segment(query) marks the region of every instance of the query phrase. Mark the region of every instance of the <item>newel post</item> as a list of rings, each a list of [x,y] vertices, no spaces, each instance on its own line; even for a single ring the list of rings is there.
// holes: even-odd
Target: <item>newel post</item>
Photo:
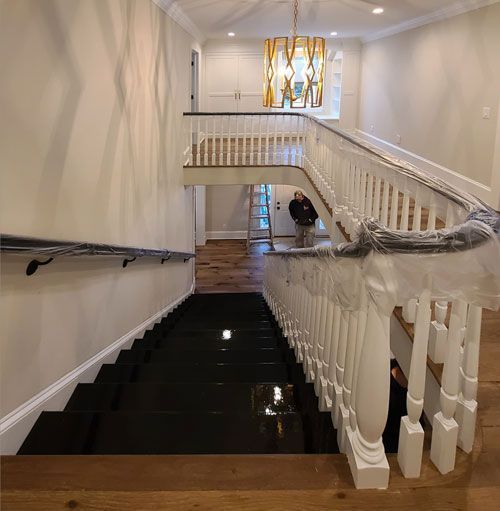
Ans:
[[[389,479],[389,468],[382,441],[382,434],[386,424],[388,411],[390,379],[390,317],[379,310],[371,296],[368,305],[365,333],[361,350],[357,380],[355,388],[356,395],[355,399],[357,428],[347,440],[346,447],[349,464],[356,488],[360,489],[379,488],[387,488]]]

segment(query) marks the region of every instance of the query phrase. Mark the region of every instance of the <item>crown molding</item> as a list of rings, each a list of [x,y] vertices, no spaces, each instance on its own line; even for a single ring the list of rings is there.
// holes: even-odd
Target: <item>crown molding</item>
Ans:
[[[500,0],[461,0],[449,6],[430,13],[401,23],[367,35],[362,38],[362,42],[365,43],[388,37],[390,36],[442,20],[448,19],[458,15],[484,7],[495,4],[500,2]]]
[[[176,0],[150,0],[184,29],[201,45],[205,44],[206,39],[205,35],[185,13]]]

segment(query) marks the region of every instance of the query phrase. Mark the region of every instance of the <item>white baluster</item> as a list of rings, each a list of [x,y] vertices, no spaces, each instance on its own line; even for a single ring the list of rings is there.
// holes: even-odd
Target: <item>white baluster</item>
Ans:
[[[354,361],[356,348],[357,330],[358,325],[359,311],[355,310],[350,312],[345,362],[345,366],[343,378],[342,393],[342,402],[340,405],[340,410],[339,421],[337,429],[337,442],[340,452],[346,453],[347,428],[349,425],[349,412],[351,396],[352,380],[354,372]]]
[[[482,308],[470,304],[467,319],[467,324],[465,340],[463,361],[460,369],[462,378],[462,387],[457,406],[455,418],[459,426],[458,445],[462,450],[468,453],[472,451],[474,439],[477,411],[477,401],[476,401],[478,382],[478,373],[479,355]]]
[[[454,469],[458,434],[458,425],[454,418],[459,390],[459,372],[462,319],[466,312],[467,304],[458,300],[453,302],[452,306],[448,339],[441,385],[440,401],[442,410],[434,415],[433,422],[433,430],[431,446],[431,460],[442,474],[447,473]]]
[[[343,309],[342,308],[340,320],[340,327],[338,348],[336,362],[336,375],[333,383],[334,385],[334,407],[332,413],[332,420],[335,428],[338,428],[341,422],[340,411],[340,406],[342,403],[343,383],[346,352],[348,335],[350,311]]]
[[[423,429],[419,421],[423,409],[425,386],[425,378],[427,366],[427,350],[431,312],[430,303],[430,284],[429,289],[425,289],[419,297],[409,376],[407,398],[407,407],[408,415],[401,418],[399,441],[398,461],[404,476],[408,478],[416,478],[420,476],[424,434]]]
[[[367,186],[366,206],[365,209],[365,217],[369,217],[373,216],[372,210],[373,206],[374,181],[374,179],[373,175],[369,174],[368,173]]]
[[[200,116],[197,116],[197,132],[196,141],[197,139],[196,146],[196,165],[200,167],[201,161],[201,146],[200,148],[201,142],[200,138],[201,130],[201,123]]]
[[[388,225],[388,219],[389,197],[389,192],[390,184],[386,179],[384,182],[384,187],[382,199],[382,207],[380,219],[381,223],[386,226]]]
[[[380,205],[381,183],[381,179],[380,177],[376,177],[375,187],[374,198],[374,202],[373,206],[372,215],[375,219],[379,220],[380,218]]]
[[[239,117],[237,114],[235,117],[235,146],[234,163],[237,167],[239,164]]]
[[[194,133],[193,128],[193,116],[190,116],[189,119],[190,126],[189,131],[189,165],[192,166],[193,164],[193,138],[194,140],[193,133]]]
[[[339,305],[335,304],[333,306],[333,313],[330,346],[330,353],[328,369],[328,381],[327,385],[328,395],[325,399],[327,409],[332,410],[334,409],[335,392],[334,388],[336,379],[336,365],[340,333],[341,315],[341,309]]]
[[[219,160],[218,164],[219,166],[223,166],[224,162],[224,150],[223,146],[224,142],[224,117],[220,115],[220,129],[219,150]]]
[[[254,126],[254,117],[250,115],[250,159],[249,163],[251,167],[254,163],[254,130],[253,132]]]
[[[274,165],[278,165],[278,146],[277,142],[278,134],[278,116],[276,113],[274,116],[274,122],[273,143],[273,157],[272,161]]]
[[[210,130],[209,123],[210,119],[208,115],[203,118],[205,119],[203,149],[203,165],[207,167],[209,159],[209,154],[208,145],[210,138]]]
[[[400,226],[400,230],[404,231],[408,231],[409,221],[409,213],[410,199],[409,195],[407,191],[405,191],[403,195],[402,213],[401,218]]]
[[[412,230],[415,231],[420,231],[421,229],[421,212],[422,208],[418,194],[415,198],[414,210],[413,215],[413,221]]]
[[[242,166],[247,164],[246,158],[247,154],[247,135],[246,126],[247,116],[243,114],[242,118],[243,122],[243,129],[242,133],[243,141],[242,162]]]
[[[227,165],[230,166],[232,161],[231,154],[231,117],[232,116],[228,115],[228,128],[227,147]]]
[[[386,488],[389,480],[389,466],[386,458],[381,436],[386,423],[389,398],[390,372],[390,344],[389,331],[390,317],[378,310],[374,301],[370,298],[368,309],[365,333],[360,358],[356,388],[356,409],[357,427],[346,443],[349,464],[356,488],[360,489],[377,488]]]
[[[392,195],[391,208],[390,221],[389,226],[391,230],[397,230],[397,221],[399,205],[399,191],[397,187],[393,185],[392,190]]]
[[[448,330],[445,324],[448,307],[448,302],[439,301],[436,302],[434,307],[435,313],[435,320],[431,322],[429,336],[429,356],[434,363],[443,363],[445,356],[446,342],[448,335]]]
[[[270,140],[270,130],[271,116],[267,114],[266,119],[266,130],[265,151],[265,156],[264,161],[265,159],[265,165],[268,165],[269,163]]]
[[[213,119],[212,142],[212,148],[211,163],[213,167],[215,165],[216,157],[216,117],[214,114]]]

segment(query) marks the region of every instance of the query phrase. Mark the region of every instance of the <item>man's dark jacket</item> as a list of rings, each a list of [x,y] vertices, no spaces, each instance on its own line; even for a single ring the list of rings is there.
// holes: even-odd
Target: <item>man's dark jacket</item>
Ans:
[[[314,207],[311,202],[308,198],[304,196],[302,203],[294,199],[289,203],[289,210],[290,214],[294,221],[300,225],[308,226],[313,224],[318,217],[318,215]]]

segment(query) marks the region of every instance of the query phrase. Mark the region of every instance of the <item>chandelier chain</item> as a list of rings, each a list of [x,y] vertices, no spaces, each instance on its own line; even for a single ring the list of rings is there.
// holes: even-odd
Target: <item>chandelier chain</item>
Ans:
[[[299,0],[293,0],[293,15],[292,32],[292,36],[295,37],[297,36],[297,23],[299,8]]]

